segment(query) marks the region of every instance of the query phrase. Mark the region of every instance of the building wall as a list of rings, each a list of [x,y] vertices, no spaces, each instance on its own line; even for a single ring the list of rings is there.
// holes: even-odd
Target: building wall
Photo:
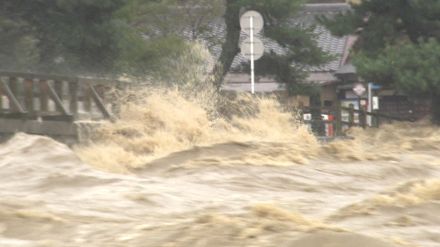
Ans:
[[[430,99],[422,98],[414,98],[402,95],[393,95],[389,96],[380,96],[379,101],[380,106],[379,111],[380,112],[387,115],[396,116],[409,119],[415,119],[417,120],[422,119],[430,115],[431,109],[431,103]]]
[[[337,100],[336,85],[326,85],[321,87],[321,106],[326,107],[332,107],[336,106]]]
[[[288,96],[285,104],[292,108],[296,108],[309,107],[310,105],[310,98],[309,96],[302,95],[298,95],[294,96]]]
[[[251,80],[250,75],[251,74],[243,73],[228,73],[224,79],[225,83],[250,83]],[[274,78],[268,77],[264,77],[256,76],[255,78],[255,82],[258,83],[276,83],[276,81]]]

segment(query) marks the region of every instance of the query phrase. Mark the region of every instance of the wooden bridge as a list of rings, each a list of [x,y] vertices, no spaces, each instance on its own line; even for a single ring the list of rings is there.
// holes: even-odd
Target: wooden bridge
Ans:
[[[91,120],[99,120],[106,119],[111,120],[113,117],[113,108],[111,100],[107,95],[111,88],[123,86],[121,82],[102,79],[96,79],[29,73],[5,72],[0,72],[0,134],[9,134],[17,132],[24,132],[34,134],[41,134],[53,136],[68,136],[73,137],[78,135],[75,122],[86,119]]]

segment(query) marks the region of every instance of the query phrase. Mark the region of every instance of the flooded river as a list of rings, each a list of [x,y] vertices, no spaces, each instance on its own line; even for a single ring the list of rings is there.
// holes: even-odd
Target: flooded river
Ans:
[[[426,124],[397,124],[385,126],[379,130],[353,130],[349,133],[354,139],[321,144],[308,131],[306,127],[294,122],[291,115],[278,110],[279,106],[271,99],[260,99],[250,104],[245,99],[234,108],[241,110],[223,118],[217,118],[204,108],[173,93],[146,97],[145,102],[149,107],[133,104],[124,109],[120,121],[102,126],[90,144],[71,148],[50,138],[19,133],[0,146],[0,246],[149,246],[178,247],[227,246],[376,247],[407,246],[440,247],[440,129]],[[253,106],[243,110],[245,104]]]

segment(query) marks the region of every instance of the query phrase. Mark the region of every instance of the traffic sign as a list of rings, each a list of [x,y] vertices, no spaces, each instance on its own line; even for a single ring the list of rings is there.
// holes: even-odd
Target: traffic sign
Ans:
[[[354,85],[353,90],[357,96],[362,96],[366,91],[366,89],[364,85],[360,83],[358,83]]]
[[[378,96],[373,96],[372,99],[372,110],[378,110],[379,108],[379,100]]]
[[[264,46],[263,42],[259,39],[258,38],[254,38],[253,41],[253,59],[256,60],[260,59],[263,56],[264,52]],[[241,49],[241,54],[246,58],[250,60],[252,59],[251,45],[252,43],[250,38],[249,38],[245,40],[244,40],[241,45],[240,47]]]
[[[250,60],[251,84],[251,91],[253,95],[255,92],[255,66],[254,61],[262,57],[264,53],[264,45],[262,41],[254,37],[254,35],[262,30],[264,26],[264,20],[261,14],[255,11],[247,11],[241,16],[240,21],[240,25],[243,32],[247,33],[250,37],[243,42],[240,47],[242,53],[246,58]]]
[[[251,10],[246,12],[241,16],[240,21],[241,30],[248,34],[250,34],[251,28],[251,16],[252,18],[252,25],[253,33],[256,34],[260,32],[263,29],[264,25],[264,20],[261,14],[256,11]]]
[[[382,85],[374,83],[372,83],[372,89],[374,90],[378,90],[382,88]]]

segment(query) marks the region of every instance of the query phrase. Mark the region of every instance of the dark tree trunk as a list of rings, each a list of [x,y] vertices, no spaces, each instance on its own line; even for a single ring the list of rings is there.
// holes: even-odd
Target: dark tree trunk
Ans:
[[[225,41],[222,46],[222,50],[220,55],[219,60],[214,69],[214,74],[215,78],[214,85],[219,89],[226,75],[230,69],[233,61],[235,57],[239,52],[239,44],[238,44],[240,36],[240,26],[239,22],[240,16],[240,9],[237,5],[235,0],[226,0],[226,9],[224,17],[226,26],[226,34]]]

